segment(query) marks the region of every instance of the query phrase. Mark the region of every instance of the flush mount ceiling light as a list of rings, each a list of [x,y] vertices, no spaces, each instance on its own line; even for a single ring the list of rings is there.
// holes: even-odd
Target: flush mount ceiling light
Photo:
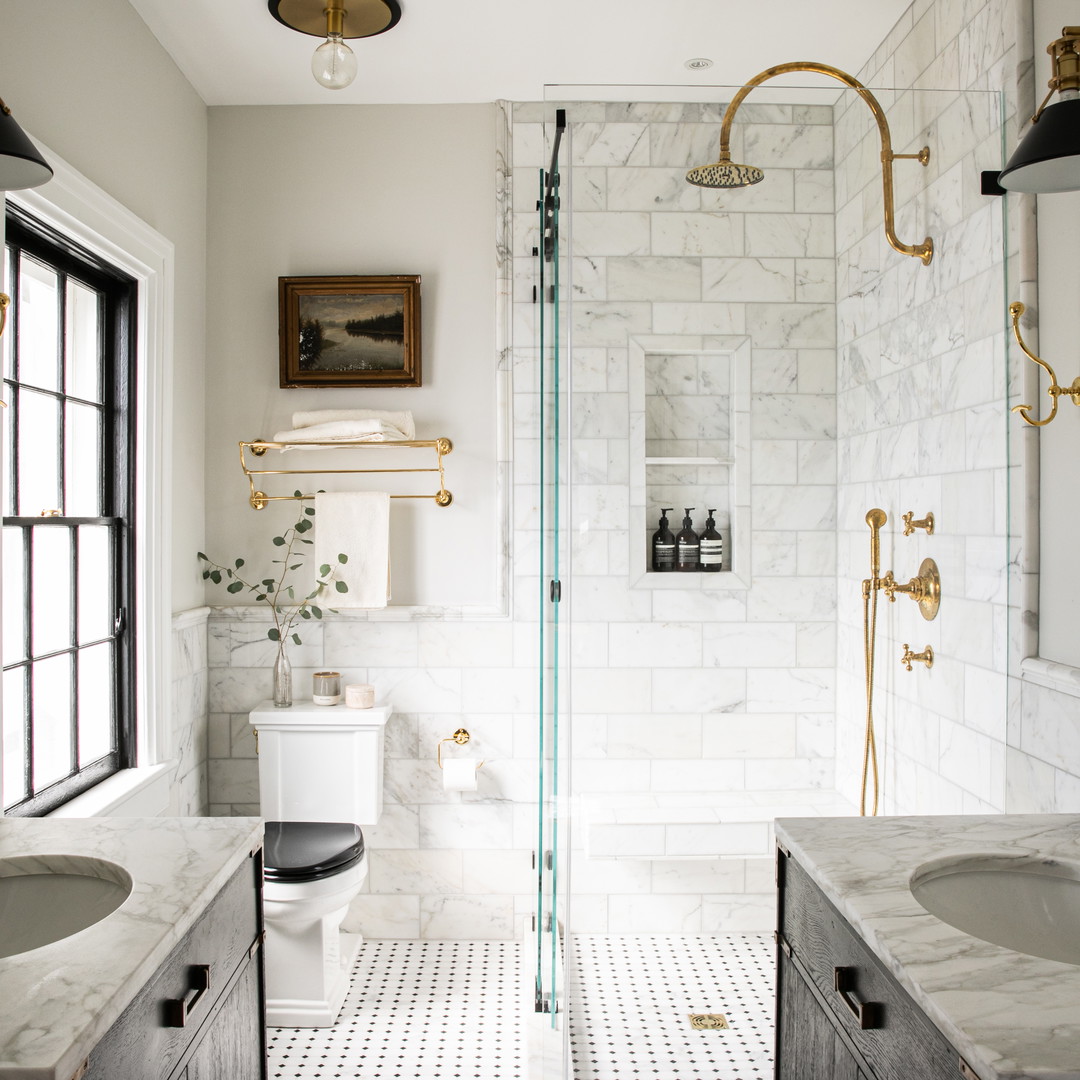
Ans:
[[[353,81],[357,71],[356,56],[345,40],[374,36],[393,28],[401,18],[401,9],[397,0],[346,0],[327,0],[268,0],[269,12],[282,24],[296,31],[326,39],[315,51],[312,60],[312,74],[320,84],[329,89],[342,89]]]
[[[999,185],[1007,190],[1029,193],[1053,193],[1080,189],[1080,51],[1080,26],[1063,27],[1062,37],[1046,47],[1052,61],[1052,76],[1048,83],[1050,91],[1031,119],[1031,126],[998,178]],[[1060,100],[1047,107],[1047,102],[1056,90],[1060,93]]]
[[[0,98],[0,190],[9,191],[38,187],[53,177],[53,170],[42,157],[29,138],[14,119],[9,109]]]

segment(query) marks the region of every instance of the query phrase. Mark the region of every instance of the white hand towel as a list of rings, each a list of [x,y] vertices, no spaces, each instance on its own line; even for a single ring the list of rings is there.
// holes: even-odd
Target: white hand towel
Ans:
[[[294,448],[315,449],[329,449],[329,447],[312,446],[311,443],[328,442],[341,443],[399,441],[404,439],[399,428],[377,419],[338,421],[319,424],[276,433],[272,441],[285,444],[281,450]]]
[[[348,592],[341,593],[331,584],[329,594],[321,599],[328,608],[385,608],[390,597],[389,566],[389,494],[384,492],[324,492],[315,494],[314,538],[316,567],[327,563],[334,569],[336,578],[348,584]],[[349,557],[346,564],[338,563],[339,552]]]
[[[411,411],[396,411],[365,409],[353,409],[349,410],[322,410],[295,412],[292,417],[293,429],[305,428],[332,422],[376,420],[380,421],[388,427],[397,429],[402,439],[411,440],[415,439],[415,427]]]

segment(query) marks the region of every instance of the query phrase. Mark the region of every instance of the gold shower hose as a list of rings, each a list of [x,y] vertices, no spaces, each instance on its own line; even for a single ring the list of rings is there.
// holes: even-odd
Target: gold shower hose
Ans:
[[[877,815],[879,783],[873,711],[874,661],[877,609],[877,591],[869,581],[863,581],[864,660],[866,699],[865,731],[860,794],[860,816],[866,816],[866,804],[868,775],[872,772],[873,782],[873,798],[871,816]]]

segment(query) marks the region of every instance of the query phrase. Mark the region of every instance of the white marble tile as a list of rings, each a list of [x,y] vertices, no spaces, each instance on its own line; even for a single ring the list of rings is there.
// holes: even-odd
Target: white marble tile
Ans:
[[[699,301],[702,297],[702,272],[700,260],[691,258],[645,256],[623,257],[609,256],[606,261],[607,285],[604,299],[639,301]]]
[[[702,298],[709,301],[767,301],[790,302],[796,300],[796,283],[795,260],[775,258],[704,258],[701,262]]]
[[[649,151],[648,125],[640,123],[572,123],[573,164],[593,166],[646,166],[650,164]]]
[[[379,894],[429,895],[434,894],[460,894],[462,887],[462,852],[458,850],[394,850],[388,849],[369,852],[369,882],[372,893]]]
[[[651,933],[699,933],[701,924],[701,897],[676,895],[664,896],[633,895],[625,896],[615,894],[609,898],[609,932],[616,934]]]
[[[712,212],[685,213],[669,212],[649,215],[651,226],[651,251],[652,255],[677,256],[740,256],[744,254],[744,223],[741,215]],[[785,253],[761,252],[766,255]]]
[[[700,190],[687,183],[685,179],[686,167],[653,167],[649,168],[625,168],[607,171],[606,209],[610,211],[694,211],[700,208]],[[580,182],[575,171],[575,189]]]
[[[512,814],[509,805],[458,804],[451,805],[419,806],[420,847],[427,849],[469,849],[473,850],[506,849],[512,847]]]
[[[371,940],[420,940],[420,898],[416,896],[360,894],[352,902],[341,928],[347,932],[358,933]]]
[[[762,213],[748,215],[745,224],[745,254],[755,257],[831,258],[834,254],[833,220],[830,214],[773,214]]]

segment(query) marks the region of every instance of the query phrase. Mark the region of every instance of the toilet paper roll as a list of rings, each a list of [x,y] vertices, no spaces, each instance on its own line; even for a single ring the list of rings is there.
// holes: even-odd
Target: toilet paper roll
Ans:
[[[474,759],[466,758],[443,760],[443,785],[445,791],[472,791],[477,789],[477,764]]]

